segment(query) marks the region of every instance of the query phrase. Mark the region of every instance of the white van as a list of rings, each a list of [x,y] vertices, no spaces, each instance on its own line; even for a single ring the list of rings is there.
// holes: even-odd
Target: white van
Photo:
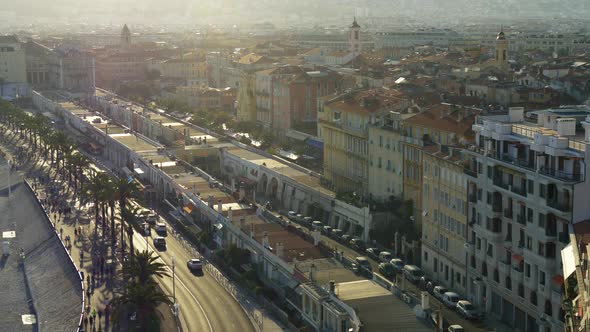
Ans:
[[[393,258],[392,254],[388,251],[383,251],[379,253],[379,260],[384,263],[388,263]]]
[[[418,283],[421,277],[424,276],[424,272],[418,267],[414,265],[405,265],[404,268],[404,275],[406,279],[413,283]]]
[[[451,292],[445,292],[442,297],[442,301],[444,305],[451,309],[456,309],[457,302],[459,301],[459,296],[457,293]]]

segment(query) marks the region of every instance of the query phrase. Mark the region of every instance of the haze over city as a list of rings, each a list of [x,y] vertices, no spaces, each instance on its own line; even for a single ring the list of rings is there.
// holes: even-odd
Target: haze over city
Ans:
[[[589,0],[355,0],[202,0],[4,1],[0,7],[0,279],[0,331],[126,331],[255,332],[302,331],[335,332],[427,331],[448,332],[589,332],[590,178],[590,41]]]

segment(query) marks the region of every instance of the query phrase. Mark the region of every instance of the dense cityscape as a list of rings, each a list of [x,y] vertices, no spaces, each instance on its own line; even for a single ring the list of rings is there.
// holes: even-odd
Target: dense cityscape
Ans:
[[[428,0],[298,1],[147,1],[140,3],[106,0],[87,4],[58,0],[9,3],[0,10],[0,231],[2,235],[0,331],[327,331],[339,332],[380,331],[488,331],[559,332],[590,331],[588,253],[590,238],[590,180],[585,177],[590,160],[590,4],[585,1],[439,1]]]

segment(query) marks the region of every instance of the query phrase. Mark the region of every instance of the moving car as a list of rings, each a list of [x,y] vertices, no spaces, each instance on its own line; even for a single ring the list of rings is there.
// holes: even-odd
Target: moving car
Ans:
[[[414,265],[405,265],[404,268],[404,275],[406,279],[415,284],[418,283],[421,277],[424,276],[424,272],[418,267]]]
[[[456,309],[457,304],[459,300],[459,296],[457,293],[451,292],[445,292],[442,297],[442,301],[444,305],[451,309]]]
[[[367,256],[376,260],[379,260],[379,257],[380,249],[376,248],[367,248],[366,250]]]
[[[435,286],[432,291],[432,295],[437,299],[440,301],[442,301],[443,295],[449,291],[446,287],[442,286]]]
[[[395,275],[395,271],[392,264],[390,263],[380,263],[379,266],[379,273],[380,273],[385,277],[389,279],[393,278]]]
[[[158,222],[157,224],[156,222],[155,230],[157,233],[165,236],[167,233],[167,231],[166,224]]]
[[[203,266],[203,265],[201,260],[197,258],[193,258],[195,259],[191,259],[187,262],[187,266],[190,271],[201,271]]]
[[[156,248],[161,249],[165,249],[166,247],[166,241],[164,237],[158,236],[153,239],[153,243]]]
[[[477,319],[480,317],[479,313],[473,304],[466,300],[461,300],[459,301],[458,301],[456,306],[458,313],[465,317],[467,319]]]

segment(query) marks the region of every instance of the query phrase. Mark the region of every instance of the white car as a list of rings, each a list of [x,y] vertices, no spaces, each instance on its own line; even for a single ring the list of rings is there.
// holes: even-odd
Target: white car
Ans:
[[[201,260],[197,258],[193,259],[191,259],[187,262],[187,266],[189,270],[194,271],[198,271],[202,270],[203,265]]]
[[[297,216],[296,212],[292,211],[289,211],[288,214],[288,219],[292,221],[296,221],[295,220]]]
[[[156,223],[155,230],[158,234],[166,234],[167,232],[166,224],[162,223],[158,222],[160,223]]]
[[[449,291],[446,287],[442,286],[435,286],[432,292],[432,295],[437,299],[440,301],[442,301],[443,295]]]
[[[476,308],[469,301],[465,300],[460,300],[459,302],[458,300],[456,307],[458,312],[462,315],[467,319],[475,319],[479,318],[479,314]]]
[[[449,308],[454,309],[455,309],[459,300],[459,296],[457,293],[451,292],[447,292],[443,294],[442,300],[443,304]]]

